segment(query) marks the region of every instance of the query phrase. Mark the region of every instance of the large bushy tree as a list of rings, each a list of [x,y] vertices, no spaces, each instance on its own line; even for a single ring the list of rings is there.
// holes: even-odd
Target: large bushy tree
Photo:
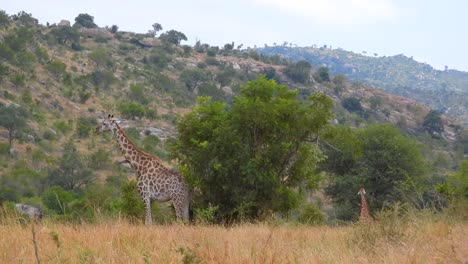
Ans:
[[[231,106],[203,97],[199,99],[197,107],[189,114],[180,119],[177,126],[178,138],[171,145],[172,155],[180,161],[184,172],[196,191],[195,205],[199,207],[217,207],[218,220],[237,220],[243,217],[255,218],[272,211],[285,212],[298,206],[303,194],[300,190],[307,187],[315,188],[319,178],[314,174],[316,163],[323,157],[316,144],[310,143],[327,124],[331,116],[330,108],[333,102],[324,94],[315,94],[306,102],[298,101],[297,92],[262,76],[242,87],[240,95],[236,97]]]
[[[359,212],[360,199],[356,194],[362,185],[366,190],[370,206],[373,211],[381,209],[396,202],[408,202],[417,206],[424,206],[422,196],[427,186],[425,176],[425,162],[416,141],[404,136],[398,129],[391,125],[385,124],[383,125],[373,125],[366,128],[354,131],[347,127],[338,127],[333,130],[333,138],[330,142],[333,147],[329,147],[326,152],[328,159],[322,163],[323,168],[330,173],[330,182],[325,192],[332,197],[336,205],[338,218],[348,220],[356,217]]]

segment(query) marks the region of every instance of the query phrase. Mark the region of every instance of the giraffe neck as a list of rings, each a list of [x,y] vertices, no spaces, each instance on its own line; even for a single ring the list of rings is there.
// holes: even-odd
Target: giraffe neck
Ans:
[[[141,151],[136,148],[136,147],[130,140],[122,128],[119,127],[118,124],[114,124],[116,125],[112,128],[112,130],[114,137],[118,143],[121,151],[126,160],[135,168],[138,164],[139,158]]]
[[[361,219],[367,219],[369,217],[368,214],[368,207],[366,199],[364,194],[362,192],[361,195],[361,208],[360,215]]]

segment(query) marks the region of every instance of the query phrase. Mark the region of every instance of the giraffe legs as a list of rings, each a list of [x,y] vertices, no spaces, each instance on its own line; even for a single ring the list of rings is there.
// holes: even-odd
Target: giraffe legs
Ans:
[[[151,225],[152,223],[151,205],[151,199],[148,197],[144,197],[143,200],[145,207],[145,211],[146,215],[145,224],[147,225]]]

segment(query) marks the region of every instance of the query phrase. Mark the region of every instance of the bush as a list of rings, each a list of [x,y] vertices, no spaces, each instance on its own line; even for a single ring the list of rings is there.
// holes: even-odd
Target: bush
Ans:
[[[75,199],[75,195],[73,192],[64,190],[61,186],[54,186],[47,189],[42,196],[42,201],[45,206],[50,210],[55,213],[65,215],[68,211],[70,202]]]
[[[305,224],[318,225],[323,224],[325,223],[325,219],[324,215],[320,212],[320,210],[317,206],[312,204],[307,204],[302,210],[298,219],[299,222]]]
[[[310,73],[311,67],[310,63],[309,63],[305,61],[298,61],[298,62],[291,64],[285,68],[284,73],[290,78],[294,81],[306,84],[308,82],[310,78]]]
[[[97,124],[97,120],[93,117],[79,117],[77,123],[77,131],[78,137],[83,138],[88,138],[93,128],[94,130]]]
[[[138,219],[143,219],[145,212],[144,205],[140,196],[137,190],[137,186],[136,181],[132,180],[133,181],[128,181],[122,185],[121,189],[122,195],[121,209],[123,215],[133,222],[140,220]]]
[[[363,109],[361,105],[360,100],[354,97],[347,97],[349,98],[345,98],[342,102],[342,106],[350,112],[361,113],[363,112]]]
[[[138,118],[142,118],[145,114],[145,108],[141,104],[132,102],[124,102],[126,101],[119,103],[118,109],[121,114],[126,118],[130,118],[133,119]]]

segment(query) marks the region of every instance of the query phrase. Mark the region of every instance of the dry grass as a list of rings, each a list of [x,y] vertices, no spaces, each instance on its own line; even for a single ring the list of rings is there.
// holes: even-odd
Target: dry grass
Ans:
[[[320,227],[256,224],[245,224],[233,227],[168,225],[156,226],[133,225],[123,221],[116,221],[98,224],[75,225],[46,222],[36,226],[36,238],[40,257],[43,263],[462,263],[468,260],[468,223],[451,223],[441,220],[413,222],[388,227],[387,224],[377,224],[370,227],[357,225],[344,227]],[[31,227],[22,225],[12,220],[0,225],[0,263],[36,263]]]

